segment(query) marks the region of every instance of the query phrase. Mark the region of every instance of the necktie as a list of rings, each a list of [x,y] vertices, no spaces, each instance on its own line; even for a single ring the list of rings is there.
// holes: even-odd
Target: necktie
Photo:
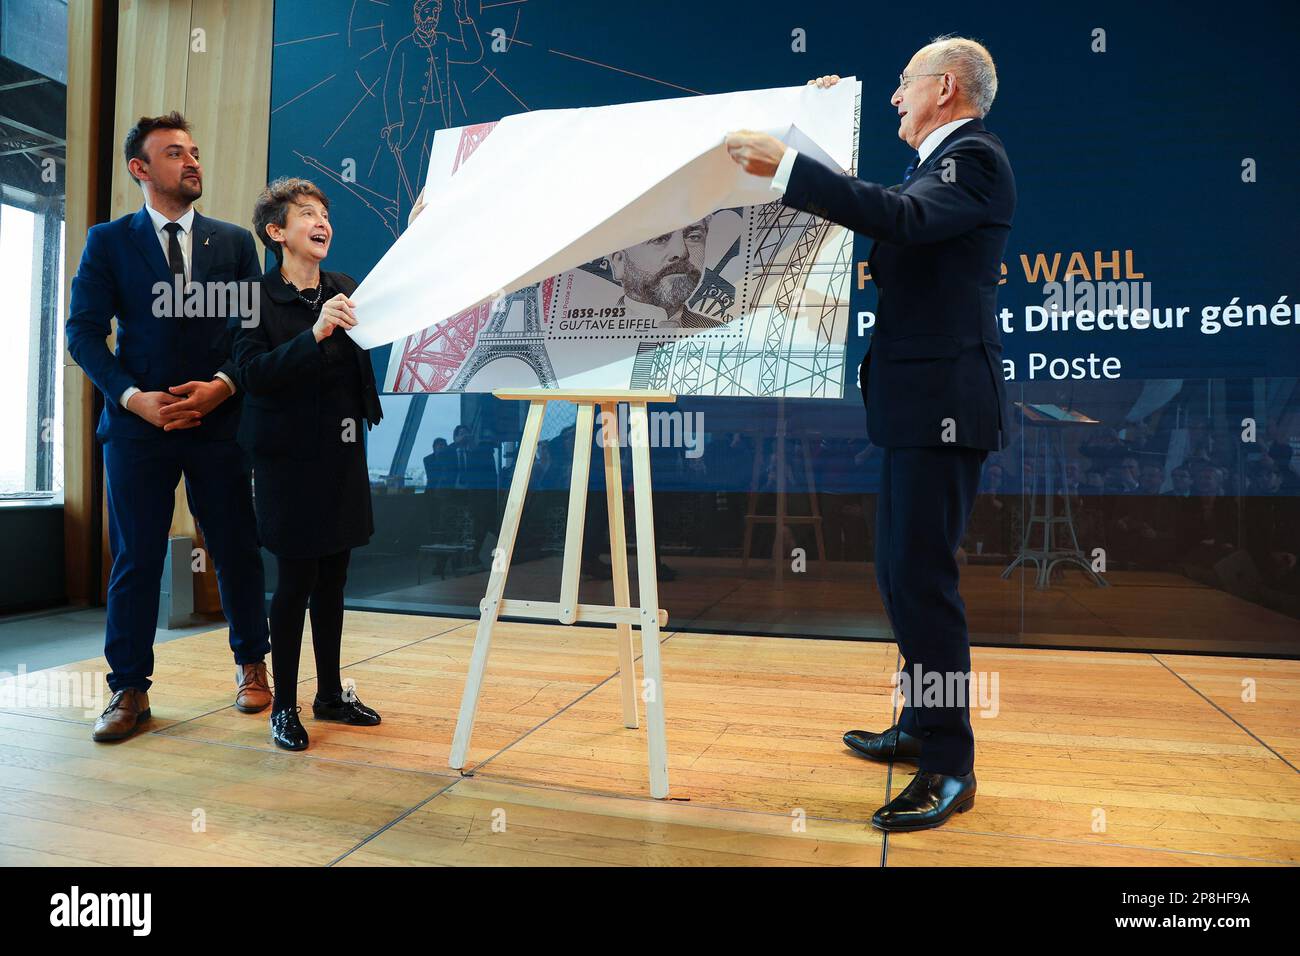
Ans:
[[[168,258],[170,270],[174,277],[178,277],[181,285],[186,281],[184,256],[179,237],[181,230],[180,223],[170,222],[163,227],[168,234]],[[173,345],[177,362],[183,364],[189,343],[188,337],[191,333],[193,323],[176,322],[173,328]],[[184,317],[183,301],[177,301],[175,315],[178,319]],[[176,299],[182,299],[181,295]]]
[[[903,179],[904,183],[908,182],[920,164],[920,157],[918,151],[914,156],[911,162],[905,171]]]
[[[168,258],[170,269],[173,275],[179,275],[183,282],[185,278],[185,265],[183,252],[179,237],[181,227],[179,223],[169,222],[163,228],[169,234],[168,247]]]

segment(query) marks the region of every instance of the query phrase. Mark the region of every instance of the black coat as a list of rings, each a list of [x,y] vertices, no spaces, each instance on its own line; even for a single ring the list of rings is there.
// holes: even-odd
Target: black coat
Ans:
[[[263,275],[259,320],[253,327],[236,329],[233,354],[238,371],[238,384],[244,394],[244,409],[238,435],[240,442],[252,456],[312,460],[322,455],[322,436],[331,437],[339,433],[339,423],[333,419],[328,403],[321,402],[325,364],[324,342],[317,344],[311,330],[316,316],[283,279],[277,267]],[[367,352],[354,345],[344,332],[336,331],[332,336],[355,355],[361,377],[363,414],[371,428],[383,418],[375,378]],[[322,280],[328,285],[322,302],[337,292],[351,295],[358,283],[346,274],[322,271]]]
[[[859,375],[872,443],[883,447],[956,445],[996,451],[1006,442],[1005,391],[996,301],[1001,265],[1016,203],[1015,178],[1001,142],[975,118],[950,133],[902,186],[886,187],[840,173],[801,153],[797,154],[782,201],[876,240],[869,254],[871,276],[878,289],[878,319]],[[944,426],[948,418],[956,425],[951,440]]]
[[[318,344],[310,331],[320,311],[305,304],[275,269],[263,277],[259,320],[255,326],[236,330],[233,351],[245,404],[238,438],[253,458],[254,507],[261,542],[281,559],[321,557],[366,544],[375,530],[361,418],[373,425],[383,418],[369,357],[340,329]],[[321,301],[354,291],[356,282],[344,274],[323,272]]]

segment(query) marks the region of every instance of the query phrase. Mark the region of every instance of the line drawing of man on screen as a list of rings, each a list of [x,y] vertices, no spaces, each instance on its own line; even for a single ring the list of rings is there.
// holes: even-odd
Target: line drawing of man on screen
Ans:
[[[467,0],[452,0],[456,25],[451,32],[438,30],[444,5],[443,0],[415,0],[412,10],[414,29],[394,43],[385,76],[383,94],[385,121],[381,134],[394,158],[398,177],[396,221],[403,222],[402,208],[413,203],[422,181],[423,149],[433,129],[451,127],[452,64],[473,64],[481,61],[484,49],[477,25],[466,9]],[[414,173],[409,174],[405,154],[413,145],[416,151]]]
[[[611,254],[609,259],[612,276],[624,291],[617,304],[629,306],[629,310],[655,318],[655,329],[712,329],[725,325],[725,320],[716,319],[690,310],[686,304],[699,288],[704,274],[706,245],[711,215],[696,222]]]

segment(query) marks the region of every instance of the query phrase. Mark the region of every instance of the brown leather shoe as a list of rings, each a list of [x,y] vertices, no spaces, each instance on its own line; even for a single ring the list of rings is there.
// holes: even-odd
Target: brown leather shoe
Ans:
[[[140,725],[152,718],[147,691],[129,688],[115,692],[106,708],[94,725],[92,739],[97,742],[103,742],[119,740],[131,735]]]
[[[238,665],[236,673],[237,692],[234,706],[243,713],[257,713],[269,706],[272,701],[272,694],[269,685],[266,663],[263,661],[252,664]]]

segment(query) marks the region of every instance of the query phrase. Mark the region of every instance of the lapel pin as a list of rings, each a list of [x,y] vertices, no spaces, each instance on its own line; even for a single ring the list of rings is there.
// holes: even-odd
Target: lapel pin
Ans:
[[[204,245],[205,247],[209,245],[210,237],[209,235],[209,237],[205,237]]]

